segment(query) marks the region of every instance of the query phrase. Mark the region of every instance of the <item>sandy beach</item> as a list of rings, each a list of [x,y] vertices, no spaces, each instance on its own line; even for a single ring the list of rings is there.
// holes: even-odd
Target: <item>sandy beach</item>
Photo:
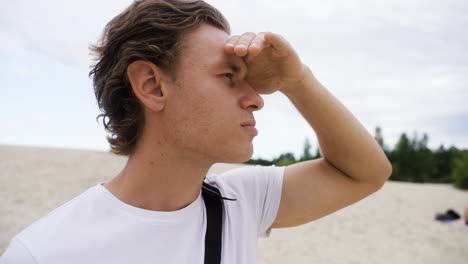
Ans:
[[[270,238],[258,240],[258,259],[261,264],[292,263],[325,263],[329,264],[340,263],[347,264],[360,263],[463,264],[468,263],[468,227],[458,224],[443,224],[434,220],[435,213],[444,213],[447,209],[452,209],[461,214],[468,203],[468,191],[461,191],[448,184],[424,184],[393,182],[387,182],[382,189],[357,203],[328,216],[298,227],[272,230]],[[12,237],[22,229],[60,205],[97,183],[111,178],[119,172],[126,162],[126,158],[103,152],[9,146],[0,146],[0,192],[1,196],[0,209],[0,253],[4,251]],[[220,172],[241,166],[237,164],[217,164],[211,168],[209,172]]]

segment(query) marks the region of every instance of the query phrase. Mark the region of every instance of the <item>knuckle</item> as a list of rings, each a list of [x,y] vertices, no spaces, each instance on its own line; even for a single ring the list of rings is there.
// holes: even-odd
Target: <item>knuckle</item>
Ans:
[[[230,37],[229,42],[237,42],[239,40],[240,36],[238,35],[234,35]]]
[[[246,32],[242,35],[242,39],[250,39],[255,37],[256,35],[255,33],[251,32]]]

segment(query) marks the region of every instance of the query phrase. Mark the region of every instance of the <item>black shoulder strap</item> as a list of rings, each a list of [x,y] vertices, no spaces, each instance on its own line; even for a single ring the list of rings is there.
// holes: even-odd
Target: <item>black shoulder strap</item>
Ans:
[[[205,251],[204,264],[220,264],[221,262],[222,231],[223,209],[224,204],[223,200],[229,200],[234,201],[237,199],[233,199],[222,197],[220,191],[216,187],[203,182],[202,185],[202,194],[204,201],[206,209],[207,215],[207,225],[205,239]]]

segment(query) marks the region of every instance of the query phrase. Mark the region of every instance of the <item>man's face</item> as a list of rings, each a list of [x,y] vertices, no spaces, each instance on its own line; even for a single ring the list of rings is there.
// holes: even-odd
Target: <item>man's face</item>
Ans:
[[[252,156],[253,150],[252,140],[256,135],[254,128],[242,126],[243,122],[254,121],[253,111],[260,110],[263,106],[263,100],[259,95],[244,79],[247,73],[246,65],[241,58],[234,55],[229,55],[224,52],[224,47],[229,37],[227,33],[210,25],[203,25],[186,36],[184,40],[184,47],[181,52],[175,82],[171,86],[165,109],[168,128],[166,137],[170,137],[174,147],[189,155],[195,154],[216,162],[244,162]]]

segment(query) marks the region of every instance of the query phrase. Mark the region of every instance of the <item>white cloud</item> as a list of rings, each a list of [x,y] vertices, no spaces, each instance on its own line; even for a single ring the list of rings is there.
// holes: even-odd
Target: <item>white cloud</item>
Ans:
[[[20,57],[23,51],[41,53],[66,63],[75,64],[89,65],[90,61],[88,53],[88,45],[95,42],[102,31],[106,23],[116,14],[125,8],[131,1],[124,0],[116,1],[97,1],[87,0],[70,2],[57,0],[35,1],[17,0],[19,1],[8,1],[4,3],[0,12],[0,30],[6,39],[14,38],[17,47],[7,47],[7,52],[13,52]]]

